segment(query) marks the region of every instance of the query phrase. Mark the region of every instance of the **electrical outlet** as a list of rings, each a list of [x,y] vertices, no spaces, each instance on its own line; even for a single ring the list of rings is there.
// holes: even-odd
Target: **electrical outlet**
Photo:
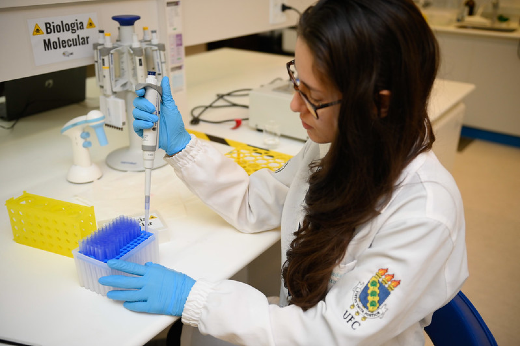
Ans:
[[[284,1],[280,0],[270,0],[270,24],[277,24],[284,23],[287,19],[285,13],[281,11],[283,10],[281,8]]]

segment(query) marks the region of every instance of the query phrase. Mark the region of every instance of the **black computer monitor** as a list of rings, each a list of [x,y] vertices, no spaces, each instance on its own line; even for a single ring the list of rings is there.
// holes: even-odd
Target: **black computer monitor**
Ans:
[[[8,121],[56,108],[83,101],[85,97],[87,66],[80,67],[12,80],[0,83],[0,118]]]

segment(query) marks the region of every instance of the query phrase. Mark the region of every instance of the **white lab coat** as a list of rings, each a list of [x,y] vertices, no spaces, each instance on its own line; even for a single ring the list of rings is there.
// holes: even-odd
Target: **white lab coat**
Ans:
[[[432,151],[420,155],[409,164],[399,179],[399,186],[388,203],[380,208],[380,215],[358,228],[346,251],[343,261],[333,271],[325,299],[306,312],[293,305],[287,306],[287,292],[282,284],[280,305],[269,304],[266,296],[254,288],[243,283],[227,280],[216,282],[198,280],[189,294],[182,317],[183,323],[197,327],[201,332],[236,344],[253,345],[424,345],[423,327],[430,323],[432,313],[452,299],[468,276],[465,240],[465,224],[461,197],[453,178],[439,162]],[[208,144],[192,136],[192,140],[182,152],[166,160],[173,166],[176,173],[194,193],[238,230],[249,233],[272,229],[281,225],[282,264],[289,245],[304,215],[303,206],[305,194],[308,188],[309,162],[323,157],[328,147],[309,141],[280,171],[260,170],[250,176],[240,167]]]

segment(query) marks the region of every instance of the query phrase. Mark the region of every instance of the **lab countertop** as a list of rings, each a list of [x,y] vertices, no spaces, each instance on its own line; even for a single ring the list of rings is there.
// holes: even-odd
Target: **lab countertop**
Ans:
[[[431,25],[431,27],[434,32],[447,33],[461,35],[466,35],[470,37],[487,37],[501,39],[517,40],[520,39],[520,26],[515,31],[511,32],[507,32],[488,30],[481,29],[463,28],[459,28],[456,26],[463,23],[454,23],[456,24],[444,25]]]
[[[129,312],[120,304],[79,286],[74,259],[14,243],[6,207],[0,209],[0,338],[32,345],[142,345],[175,321],[175,317]],[[103,176],[98,181],[86,184],[72,184],[65,179],[72,162],[71,140],[60,134],[61,127],[72,118],[86,114],[95,101],[95,91],[88,94],[88,102],[69,106],[21,119],[13,130],[0,130],[0,201],[21,195],[23,191],[68,202],[94,205],[97,221],[143,212],[144,173],[135,172],[120,172],[109,168],[104,162],[107,154],[118,148],[128,145],[128,126],[122,131],[106,128],[109,145],[102,147],[92,137],[91,160],[102,168]],[[240,233],[207,207],[183,185],[168,165],[154,170],[152,176],[151,209],[159,212],[168,229],[170,240],[159,245],[160,263],[185,273],[196,279],[222,280],[232,276],[280,239],[279,229],[250,235]],[[254,88],[278,78],[287,78],[285,67],[288,57],[229,49],[228,48],[186,57],[187,85],[187,109],[212,102],[216,94],[242,88]],[[432,118],[442,116],[443,112],[457,104],[473,88],[469,84],[438,80],[431,105]],[[202,132],[262,147],[262,134],[249,128],[246,124],[233,131],[230,124],[201,124],[187,127]],[[247,109],[211,110],[206,116],[212,119],[247,117]],[[304,142],[283,138],[277,151],[292,155],[296,154]],[[189,112],[184,111],[183,116],[185,123],[189,125]],[[218,147],[223,153],[230,148]]]
[[[129,312],[118,303],[79,286],[74,259],[19,244],[14,242],[6,207],[0,209],[0,338],[33,345],[142,345],[174,321],[175,317]],[[70,139],[60,134],[61,127],[72,118],[89,113],[88,105],[96,103],[95,94],[89,93],[86,103],[72,105],[21,119],[12,130],[0,130],[0,200],[4,201],[21,195],[23,191],[68,202],[94,205],[96,221],[112,219],[122,214],[131,215],[144,211],[144,174],[139,172],[122,172],[111,169],[104,163],[107,154],[118,148],[128,145],[128,126],[122,131],[106,128],[109,145],[101,147],[92,135],[91,159],[103,170],[102,178],[90,184],[72,184],[65,179],[72,162],[72,151]],[[182,184],[170,166],[164,166],[152,172],[151,211],[158,211],[168,228],[170,241],[159,245],[160,263],[185,273],[196,279],[220,280],[229,278],[278,241],[280,237],[279,229],[250,235],[240,233],[207,207]],[[187,103],[188,108],[211,102],[217,93],[245,87],[252,87],[286,75],[285,64],[287,57],[263,54],[221,52],[186,58],[188,98]],[[262,134],[245,126],[232,131],[229,124],[220,125],[202,124],[192,129],[262,147]],[[293,155],[301,148],[303,142],[282,138],[278,151]],[[207,117],[243,117],[247,110],[239,110],[207,112]],[[222,145],[218,149],[224,152],[232,149]],[[184,114],[185,122],[189,124],[189,115]]]
[[[432,88],[430,100],[428,106],[428,112],[431,122],[434,123],[442,118],[445,113],[450,109],[459,103],[475,89],[475,85],[468,83],[440,79],[436,79]]]
[[[517,7],[500,7],[499,13],[509,17],[509,21],[502,23],[498,22],[494,25],[501,29],[515,30],[513,31],[500,31],[478,28],[460,28],[459,25],[471,25],[471,23],[478,23],[481,18],[478,15],[473,17],[467,17],[467,21],[457,22],[456,19],[459,14],[459,10],[439,7],[429,7],[422,10],[430,26],[434,32],[454,34],[469,37],[484,37],[500,39],[515,40],[520,39],[520,25],[519,21],[520,9]],[[482,21],[488,24],[491,17],[491,13],[484,12]],[[486,5],[485,2],[482,6]]]

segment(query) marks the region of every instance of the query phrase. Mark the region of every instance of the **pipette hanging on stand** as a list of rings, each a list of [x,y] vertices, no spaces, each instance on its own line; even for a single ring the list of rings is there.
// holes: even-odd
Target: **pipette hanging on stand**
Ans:
[[[153,49],[153,53],[154,67],[157,74],[157,78],[159,82],[166,73],[166,67],[165,48],[165,44],[159,43],[158,36],[156,30],[152,30],[152,37],[151,44],[154,48]]]
[[[104,34],[104,30],[99,30],[98,33],[98,42],[93,44],[94,54],[94,64],[96,81],[97,85],[101,87],[103,83],[102,82],[102,76],[101,65],[99,62],[101,58],[100,52],[100,48],[104,47],[105,38]]]

